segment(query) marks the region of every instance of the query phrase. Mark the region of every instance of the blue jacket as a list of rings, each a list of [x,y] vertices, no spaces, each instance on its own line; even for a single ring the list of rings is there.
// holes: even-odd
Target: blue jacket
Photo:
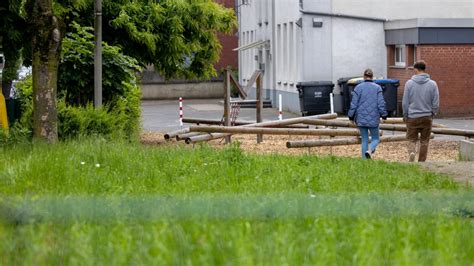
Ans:
[[[380,117],[387,117],[386,104],[383,95],[382,88],[371,80],[365,80],[365,81],[356,86],[352,95],[352,99],[348,116],[355,121],[358,127],[379,127]]]

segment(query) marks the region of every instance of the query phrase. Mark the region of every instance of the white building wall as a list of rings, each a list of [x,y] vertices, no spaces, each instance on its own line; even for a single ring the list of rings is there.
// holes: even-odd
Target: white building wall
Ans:
[[[363,72],[366,68],[371,68],[377,77],[386,77],[387,70],[386,65],[386,54],[384,28],[382,22],[314,15],[307,14],[303,16],[303,45],[304,61],[303,59],[302,81],[330,81],[334,83],[335,103],[336,110],[342,111],[342,104],[341,89],[337,84],[338,79],[346,77],[354,77],[361,76]],[[321,19],[323,23],[322,27],[313,27],[313,18]]]
[[[292,103],[285,102],[284,106],[293,105],[298,103],[294,99],[297,94],[296,83],[301,80],[301,72],[302,58],[301,45],[302,41],[301,36],[301,28],[295,25],[300,16],[299,0],[249,0],[247,5],[240,6],[239,29],[240,35],[239,46],[243,46],[257,41],[268,40],[270,46],[244,50],[239,53],[239,79],[242,84],[246,84],[255,70],[259,68],[258,62],[254,59],[257,55],[264,65],[264,74],[263,85],[265,97],[270,99],[275,103],[279,93],[291,93],[291,97],[284,96],[284,98],[292,99]],[[251,91],[251,97],[254,97],[254,91]]]
[[[293,110],[292,106],[298,105],[298,97],[296,85],[301,79],[302,75],[301,71],[302,61],[302,37],[301,39],[302,29],[296,24],[301,15],[300,13],[299,0],[272,0],[275,6],[275,17],[274,22],[275,32],[275,36],[272,43],[274,46],[274,63],[275,65],[273,90],[270,97],[275,104],[278,98],[278,94],[283,94],[283,108],[287,110]]]
[[[373,69],[375,77],[386,77],[387,70],[385,41],[384,26],[383,22],[378,22],[359,20],[336,18],[332,18],[332,76],[331,80],[336,84],[338,79],[344,77],[349,77],[362,76],[363,72],[367,67]],[[336,85],[334,93],[339,93],[339,89]]]
[[[330,0],[303,0],[303,8],[301,9],[308,11],[315,11],[320,12],[331,13],[332,11],[332,1]]]
[[[332,0],[332,12],[336,13],[385,18],[393,20],[398,19],[427,18],[474,18],[474,0],[356,0],[352,1],[346,0]],[[314,2],[311,0],[303,0],[306,2]]]
[[[239,7],[239,11],[241,15],[239,17],[239,47],[242,46],[247,45],[254,42],[256,38],[257,24],[258,19],[259,19],[256,6],[255,4],[256,0],[252,0],[250,5],[243,5]],[[239,78],[241,84],[246,84],[246,80],[250,79],[251,76],[256,67],[256,62],[254,59],[256,53],[255,49],[248,49],[250,50],[239,51]]]
[[[301,58],[298,58],[299,54],[298,52],[301,48],[301,38],[300,40],[301,29],[296,24],[296,23],[300,16],[299,7],[299,0],[273,0],[275,3],[275,23],[277,35],[275,39],[276,54],[275,55],[276,63],[278,66],[276,78],[277,82],[276,88],[279,90],[288,91],[295,91],[295,84],[300,78],[299,72],[297,68],[301,61]]]
[[[273,34],[272,19],[272,0],[247,0],[248,4],[242,5],[239,8],[239,46],[247,45],[258,41],[269,40],[271,42]],[[270,46],[265,47],[253,48],[245,50],[239,52],[239,79],[242,84],[246,85],[255,70],[259,69],[259,63],[264,63],[265,73],[263,83],[263,88],[269,88],[273,87],[273,69],[271,43]],[[259,60],[255,60],[258,56]]]
[[[328,17],[323,17],[308,15],[303,15],[303,52],[304,56],[302,74],[302,81],[332,81],[332,49],[333,51],[332,42],[332,19]],[[323,26],[319,28],[313,28],[313,18],[321,18],[323,22]]]

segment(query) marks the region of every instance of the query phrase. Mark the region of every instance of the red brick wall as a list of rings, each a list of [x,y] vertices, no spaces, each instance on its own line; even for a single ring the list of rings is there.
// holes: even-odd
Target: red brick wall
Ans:
[[[238,39],[235,31],[234,34],[230,35],[219,34],[219,38],[223,47],[222,47],[220,60],[214,65],[217,72],[226,67],[230,65],[235,69],[238,68],[238,56],[237,52],[233,51],[232,50],[238,47]],[[235,10],[235,0],[215,0],[215,2],[223,5],[228,8],[231,8]]]
[[[474,44],[468,45],[419,45],[417,48],[417,59],[423,59],[427,64],[427,73],[430,74],[431,78],[437,82],[440,93],[440,116],[450,117],[457,116],[474,116]],[[406,82],[414,73],[412,67],[400,68],[395,68],[389,64],[388,71],[388,77],[393,78],[400,79],[401,81],[399,92],[399,102],[401,102],[404,86]],[[387,53],[390,57],[391,52]]]

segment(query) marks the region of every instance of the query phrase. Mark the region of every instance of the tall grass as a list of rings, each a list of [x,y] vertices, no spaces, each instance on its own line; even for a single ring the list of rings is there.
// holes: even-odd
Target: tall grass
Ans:
[[[50,220],[40,217],[36,219],[22,219],[24,206],[11,210],[5,204],[10,199],[40,199],[53,196],[57,199],[85,198],[92,197],[106,200],[112,197],[131,197],[138,200],[152,197],[179,198],[208,197],[216,199],[225,196],[247,199],[256,196],[311,197],[315,195],[343,195],[349,193],[404,193],[421,192],[435,195],[443,192],[472,194],[472,189],[454,182],[447,177],[423,171],[415,165],[400,164],[331,157],[298,156],[294,157],[277,155],[263,156],[244,154],[237,145],[218,151],[206,146],[166,148],[144,147],[137,144],[113,143],[97,140],[77,141],[50,146],[40,144],[3,147],[0,156],[0,189],[3,200],[0,204],[0,264],[51,265],[64,264],[79,265],[129,265],[326,265],[468,265],[474,261],[474,223],[468,216],[462,216],[445,213],[433,213],[428,216],[418,215],[366,216],[322,215],[282,218],[270,216],[250,217],[182,219],[178,217],[150,220],[128,220],[119,218],[105,221],[76,219]],[[15,217],[5,215],[10,211]]]
[[[248,193],[279,193],[296,192],[301,193],[324,192],[337,192],[392,191],[399,190],[414,191],[436,189],[458,189],[458,185],[448,178],[420,170],[418,166],[377,161],[367,162],[348,158],[304,156],[296,157],[275,155],[267,156],[245,155],[237,145],[221,151],[216,151],[206,146],[198,146],[194,149],[184,148],[156,148],[118,142],[109,144],[101,140],[83,142],[68,142],[53,146],[43,145],[5,147],[0,155],[0,186],[5,194],[20,194],[24,193],[66,195],[74,194],[107,195],[113,194],[128,195],[148,193],[159,194]]]

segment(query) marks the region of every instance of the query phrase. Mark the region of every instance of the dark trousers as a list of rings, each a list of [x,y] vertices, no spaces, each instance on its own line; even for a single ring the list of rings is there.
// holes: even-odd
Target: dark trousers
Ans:
[[[407,119],[406,123],[407,127],[407,138],[409,142],[408,147],[408,152],[409,154],[413,153],[416,154],[416,146],[419,139],[420,142],[420,146],[418,162],[422,162],[426,161],[427,157],[430,137],[431,133],[432,125],[433,118],[430,116],[427,117],[423,117],[417,118]]]

